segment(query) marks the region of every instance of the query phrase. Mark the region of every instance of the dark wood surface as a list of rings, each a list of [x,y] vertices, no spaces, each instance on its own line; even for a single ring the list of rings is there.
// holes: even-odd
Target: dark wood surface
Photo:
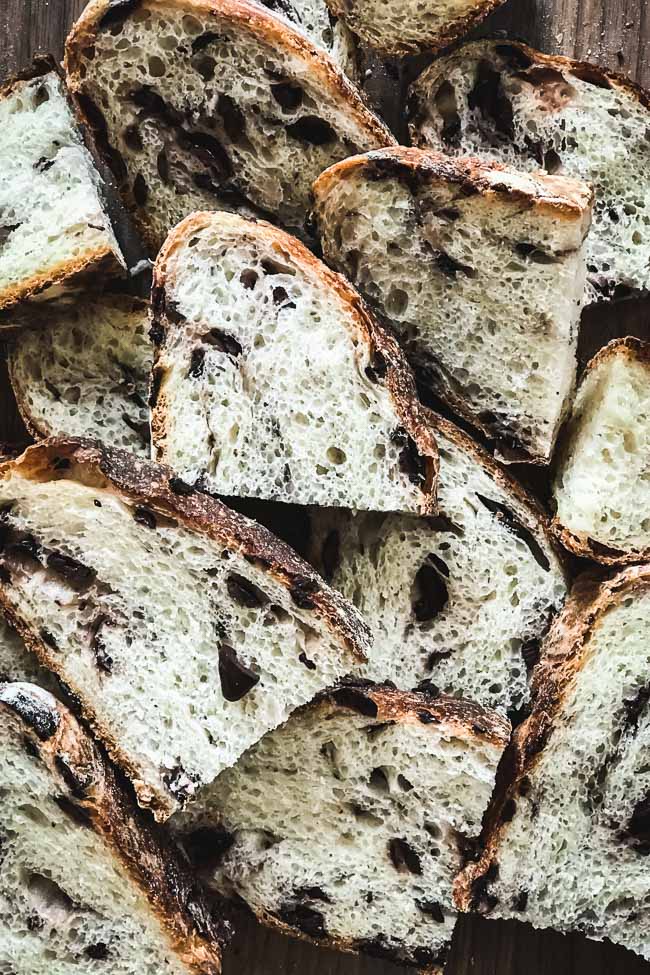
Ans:
[[[511,0],[490,19],[489,29],[504,29],[546,51],[592,60],[650,87],[650,0]],[[619,947],[549,932],[536,932],[526,925],[466,917],[459,922],[446,975],[650,975],[650,966]],[[403,970],[387,963],[319,949],[280,936],[242,918],[236,939],[225,957],[224,975],[399,975]],[[36,50],[48,50],[60,57],[67,30],[84,5],[84,0],[0,0],[0,78],[27,64]],[[582,324],[581,351],[583,359],[611,337],[628,333],[650,338],[650,303],[640,301],[588,310]],[[0,369],[0,440],[16,441],[24,434],[4,374]]]

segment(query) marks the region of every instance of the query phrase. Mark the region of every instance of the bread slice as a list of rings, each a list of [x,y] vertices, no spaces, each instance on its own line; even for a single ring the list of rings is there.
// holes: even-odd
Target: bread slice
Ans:
[[[12,343],[8,358],[9,374],[19,408],[27,427],[36,438],[65,435],[94,437],[146,457],[150,455],[149,411],[147,403],[152,354],[149,338],[149,303],[129,296],[107,294],[49,313],[47,328],[38,327],[19,332]]]
[[[461,851],[474,843],[494,783],[496,767],[509,735],[509,724],[494,713],[468,702],[403,693],[390,688],[347,684],[295,713],[283,727],[268,735],[200,795],[196,805],[172,819],[172,826],[201,876],[220,892],[242,898],[263,921],[288,933],[348,951],[359,951],[437,972],[442,967],[455,922],[451,882],[461,862]]]
[[[94,274],[124,273],[125,264],[105,208],[102,180],[86,147],[67,98],[64,85],[51,59],[41,58],[32,68],[0,87],[0,128],[3,134],[0,151],[0,313],[25,300],[48,300],[82,287],[84,279]],[[11,326],[11,321],[4,316],[2,327]]]
[[[124,451],[107,448],[92,440],[51,440],[28,449],[18,460],[0,468],[1,541],[0,598],[9,618],[44,665],[55,672],[79,700],[84,715],[133,782],[140,802],[162,820],[191,799],[199,784],[209,782],[261,736],[287,718],[291,711],[362,661],[369,642],[365,624],[340,595],[328,588],[307,564],[263,528],[191,488],[169,469],[142,461]]]
[[[194,210],[219,208],[269,216],[302,231],[312,181],[326,166],[355,152],[395,143],[389,131],[366,107],[359,94],[324,51],[314,46],[304,34],[249,0],[143,0],[110,4],[110,0],[91,0],[68,39],[66,61],[69,84],[104,150],[125,200],[147,244],[156,252],[170,228]]]
[[[648,458],[650,451],[650,344],[628,337],[615,340],[599,351],[585,369],[558,452],[553,490],[556,507],[554,526],[563,544],[576,554],[607,564],[650,561],[650,517],[646,518],[650,497]]]
[[[358,74],[356,46],[354,38],[342,20],[336,18],[330,11],[325,0],[257,0],[275,15],[288,20],[293,26],[305,33],[315,46],[324,48],[328,54],[351,79],[355,80]]]
[[[539,927],[554,927],[561,931],[576,930],[595,940],[610,939],[650,959],[650,935],[644,912],[650,893],[648,869],[648,770],[650,643],[650,566],[631,567],[601,584],[586,578],[576,589],[562,616],[555,623],[534,676],[534,710],[529,720],[516,731],[511,751],[503,763],[504,777],[489,816],[484,855],[466,868],[457,885],[457,900],[463,909],[473,908],[495,917],[515,917]]]
[[[431,65],[411,86],[409,100],[410,132],[415,145],[443,150],[452,156],[467,155],[509,163],[521,169],[536,170],[543,166],[550,172],[583,179],[594,185],[596,198],[593,227],[587,246],[589,297],[592,301],[650,288],[650,263],[647,245],[646,214],[650,204],[646,132],[650,123],[650,94],[627,79],[595,65],[540,53],[524,44],[500,40],[480,40],[465,45]]]
[[[0,835],[2,839],[2,870],[0,874],[0,969],[4,972],[45,972],[54,975],[100,970],[107,975],[159,975],[220,975],[220,947],[229,928],[214,916],[187,867],[168,842],[135,807],[128,790],[72,714],[44,690],[26,683],[0,684]]]
[[[451,161],[439,153],[397,147],[355,157],[326,170],[314,184],[315,212],[326,260],[349,276],[376,309],[392,322],[412,361],[426,383],[457,412],[494,439],[506,459],[525,459],[538,464],[547,463],[574,383],[577,334],[585,275],[584,240],[589,227],[592,193],[587,186],[577,181],[540,174],[529,175],[471,160]]]
[[[253,222],[225,212],[194,214],[171,233],[158,258],[154,273],[152,336],[157,344],[152,397],[152,435],[157,457],[174,468],[186,480],[217,494],[251,496],[299,503],[429,513],[434,510],[437,452],[427,413],[419,403],[412,376],[396,342],[376,325],[358,295],[342,277],[333,273],[294,238],[264,222]]]
[[[327,0],[330,10],[369,46],[382,53],[393,55],[405,55],[439,50],[465,34],[501,4],[505,0],[445,0],[441,3],[431,0],[404,0],[400,3],[387,3],[380,0]]]
[[[565,573],[544,512],[532,497],[471,438],[449,422],[433,414],[432,421],[440,452],[439,509],[437,516],[425,519],[399,515],[334,513],[317,510],[313,511],[312,556],[315,565],[337,589],[353,601],[373,630],[373,652],[359,673],[372,680],[391,680],[404,689],[420,684],[518,715],[529,703],[528,676],[553,616],[562,607],[566,593]]]

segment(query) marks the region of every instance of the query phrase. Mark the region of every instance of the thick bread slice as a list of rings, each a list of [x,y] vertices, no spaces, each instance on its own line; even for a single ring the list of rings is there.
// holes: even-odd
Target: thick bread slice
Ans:
[[[650,345],[631,337],[613,341],[598,353],[587,366],[574,402],[572,413],[560,442],[554,485],[554,497],[557,509],[554,525],[563,544],[578,555],[589,557],[606,564],[650,561],[650,468]]]
[[[528,675],[553,616],[562,607],[567,589],[564,570],[544,512],[531,496],[465,433],[443,418],[431,416],[440,454],[439,509],[438,516],[426,519],[395,515],[341,515],[315,510],[313,514],[312,559],[328,580],[354,603],[374,631],[373,653],[359,672],[370,679],[395,681],[399,687],[411,688],[423,681],[439,690],[509,712],[521,712],[529,703]]]
[[[411,87],[409,103],[410,127],[413,144],[442,150],[454,156],[467,154],[533,171],[543,166],[551,173],[577,177],[593,184],[596,196],[593,228],[587,246],[589,298],[598,301],[629,290],[650,291],[650,263],[647,242],[647,225],[650,197],[647,132],[650,125],[650,94],[630,81],[594,65],[545,54],[513,41],[483,40],[466,44],[452,54],[434,62]]]
[[[39,327],[21,331],[14,339],[8,358],[9,374],[19,408],[27,427],[36,438],[65,435],[92,437],[147,457],[150,453],[149,411],[147,403],[152,354],[149,338],[148,303],[137,298],[118,295],[103,295],[48,314],[48,328]]]
[[[461,863],[461,852],[474,844],[494,782],[497,765],[511,728],[499,715],[468,702],[400,692],[389,688],[350,685],[329,693],[293,715],[284,726],[264,738],[200,796],[195,806],[173,818],[172,826],[202,877],[221,892],[242,897],[263,921],[288,933],[350,951],[360,951],[438,972],[443,964],[455,922],[451,882]]]
[[[162,820],[191,799],[199,784],[209,782],[261,736],[287,718],[291,711],[362,661],[369,642],[365,624],[339,594],[331,590],[294,552],[261,527],[189,487],[168,469],[89,440],[51,440],[28,449],[17,461],[0,467],[0,581],[0,601],[26,642],[78,697],[85,716],[134,783],[140,802]]]
[[[435,507],[437,449],[426,411],[419,402],[411,372],[395,340],[376,324],[353,287],[315,258],[299,241],[265,223],[221,212],[194,214],[172,232],[160,254],[154,272],[152,336],[157,345],[151,403],[153,443],[158,459],[169,464],[185,479],[217,494],[251,496],[307,504],[431,513]]]
[[[592,194],[585,183],[538,173],[530,175],[472,160],[453,161],[438,153],[396,147],[355,157],[330,168],[314,184],[315,210],[325,257],[333,266],[347,274],[376,309],[392,322],[414,365],[421,371],[424,381],[456,411],[496,440],[508,456],[547,464],[574,381],[577,332],[584,286],[584,239],[589,228]]]
[[[0,312],[26,299],[49,300],[80,288],[85,278],[92,274],[123,273],[125,265],[105,207],[102,180],[85,145],[68,101],[63,82],[50,59],[40,58],[33,68],[0,87],[0,128],[2,132],[0,151]],[[0,328],[11,326],[11,321],[2,321]]]
[[[390,133],[366,107],[359,94],[324,51],[314,46],[304,35],[257,4],[241,0],[134,0],[111,5],[109,0],[92,0],[68,38],[66,61],[69,82],[112,167],[123,196],[151,250],[158,250],[170,228],[194,210],[216,208],[266,214],[302,231],[312,180],[327,166],[353,152],[395,143]]]
[[[356,48],[354,39],[344,22],[333,16],[324,0],[257,0],[275,15],[289,20],[294,26],[303,31],[316,47],[323,47],[331,57],[349,77],[355,80],[358,74]]]
[[[2,841],[2,869],[0,873],[0,970],[15,975],[69,975],[100,970],[108,975],[220,975],[220,947],[229,927],[216,919],[185,864],[162,835],[135,807],[130,793],[71,713],[44,690],[26,683],[0,684],[0,837]]]
[[[534,710],[530,718],[516,732],[509,755],[504,756],[502,781],[487,821],[487,850],[477,863],[470,864],[457,882],[456,897],[461,909],[476,909],[495,917],[515,917],[539,927],[575,930],[599,941],[606,937],[650,959],[650,926],[647,913],[650,885],[648,870],[650,771],[647,760],[650,735],[650,566],[633,567],[600,585],[588,579],[579,585],[552,630],[533,679]]]
[[[381,52],[394,55],[403,55],[426,51],[436,51],[465,34],[501,4],[504,0],[405,0],[399,3],[382,0],[327,0],[330,10],[368,45]]]

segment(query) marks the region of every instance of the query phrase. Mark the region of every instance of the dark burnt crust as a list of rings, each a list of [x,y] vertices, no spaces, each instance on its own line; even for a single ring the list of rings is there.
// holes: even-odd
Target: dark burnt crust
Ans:
[[[454,897],[459,910],[482,910],[489,913],[490,905],[483,895],[486,891],[486,879],[497,864],[500,846],[507,836],[512,809],[524,780],[531,774],[551,739],[565,702],[587,659],[589,638],[604,615],[624,600],[642,593],[650,588],[650,566],[633,566],[608,579],[596,570],[585,573],[575,582],[571,595],[562,612],[552,624],[531,682],[532,713],[516,730],[499,766],[495,790],[486,814],[480,843],[483,853],[477,861],[469,863],[455,880]]]
[[[439,463],[438,450],[430,420],[430,411],[420,403],[412,373],[397,341],[377,323],[364,301],[348,281],[321,262],[299,240],[263,221],[246,221],[231,214],[200,212],[188,217],[171,232],[162,248],[155,265],[152,294],[152,327],[157,335],[162,336],[163,347],[155,347],[154,370],[163,370],[161,363],[164,359],[164,337],[178,328],[178,321],[170,316],[164,299],[168,278],[167,263],[173,255],[192,235],[212,225],[235,223],[237,231],[249,231],[262,234],[279,254],[285,253],[311,277],[317,276],[320,284],[331,289],[353,312],[357,332],[369,352],[370,361],[378,354],[386,365],[386,383],[396,414],[405,430],[414,442],[425,467],[426,479],[421,489],[421,515],[435,513]],[[164,457],[168,408],[163,386],[152,407],[152,441],[159,457]]]
[[[556,515],[551,524],[551,531],[564,548],[577,556],[590,559],[605,566],[621,566],[645,563],[650,560],[650,546],[636,550],[621,549],[604,544],[592,538],[586,533],[577,533],[563,525]],[[650,343],[631,336],[613,339],[597,352],[586,366],[581,379],[581,385],[595,370],[608,361],[621,356],[650,367]],[[561,436],[557,454],[559,459],[557,466],[561,466],[563,457],[569,448],[570,434],[573,418],[571,418]]]
[[[53,72],[63,79],[62,69],[51,54],[47,52],[36,52],[33,57],[32,63],[4,80],[0,86],[0,98],[7,97],[23,84]]]
[[[475,26],[481,22],[492,12],[502,5],[505,0],[476,0],[474,8],[462,16],[449,21],[437,33],[427,32],[419,40],[406,43],[398,34],[386,40],[386,43],[378,47],[375,42],[371,45],[376,51],[395,56],[403,56],[426,52],[435,54],[469,32]],[[348,20],[347,15],[350,0],[326,0],[329,10],[344,22]],[[353,25],[351,20],[348,27],[353,31]]]
[[[57,729],[45,740],[37,734],[31,724],[11,705],[16,685],[0,685],[0,707],[10,714],[20,740],[27,739],[51,774],[57,795],[63,795],[102,838],[143,893],[172,950],[193,975],[221,975],[221,949],[230,938],[229,925],[217,916],[199,888],[195,879],[165,834],[138,809],[127,786],[70,712],[50,694],[28,684],[19,684],[21,695],[32,698],[35,710],[49,713],[49,723]]]

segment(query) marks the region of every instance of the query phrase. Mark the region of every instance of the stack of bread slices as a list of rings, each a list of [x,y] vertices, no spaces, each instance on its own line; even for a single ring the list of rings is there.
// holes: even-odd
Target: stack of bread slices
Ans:
[[[100,962],[106,975],[216,975],[242,902],[264,923],[319,944],[433,972],[443,969],[459,911],[476,911],[617,941],[650,959],[645,857],[650,849],[650,783],[643,750],[650,733],[650,519],[642,502],[650,469],[650,345],[623,336],[599,352],[577,382],[578,333],[583,306],[650,289],[644,232],[650,200],[650,96],[619,76],[512,42],[480,40],[438,56],[499,4],[491,0],[391,4],[348,0],[91,0],[67,38],[64,69],[44,58],[0,88],[0,322],[10,381],[30,446],[7,445],[0,468],[0,971],[67,975]],[[429,51],[429,65],[413,83],[407,101],[411,146],[401,146],[357,85],[370,47],[387,58]]]

